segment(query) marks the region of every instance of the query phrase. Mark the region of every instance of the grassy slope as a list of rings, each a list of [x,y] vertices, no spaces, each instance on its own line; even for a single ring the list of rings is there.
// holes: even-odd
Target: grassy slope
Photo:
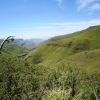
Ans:
[[[30,51],[27,49],[22,47],[15,44],[5,44],[2,50],[1,49],[2,54],[7,54],[15,56],[20,56],[28,53]]]
[[[76,32],[75,33],[62,36],[60,36],[52,38],[43,44],[35,50],[30,53],[27,57],[26,59],[30,62],[33,62],[34,58],[37,54],[40,54],[43,60],[43,62],[41,64],[45,66],[51,66],[57,64],[59,64],[61,62],[67,65],[70,63],[71,64],[77,64],[77,66],[86,68],[90,70],[90,69],[97,68],[94,70],[99,71],[100,67],[99,65],[100,65],[99,61],[100,55],[99,57],[100,51],[100,38],[100,26],[93,26],[95,27],[90,27],[87,29],[82,31]]]

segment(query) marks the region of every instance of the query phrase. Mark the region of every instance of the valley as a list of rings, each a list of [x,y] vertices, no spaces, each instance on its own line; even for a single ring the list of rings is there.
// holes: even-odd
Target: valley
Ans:
[[[91,26],[88,28],[84,30],[64,35],[54,37],[49,39],[45,41],[36,39],[36,40],[32,39],[28,40],[19,39],[15,39],[14,42],[9,43],[5,43],[0,55],[0,100],[99,100],[100,98],[100,60],[99,62],[100,56],[100,25],[96,26]]]

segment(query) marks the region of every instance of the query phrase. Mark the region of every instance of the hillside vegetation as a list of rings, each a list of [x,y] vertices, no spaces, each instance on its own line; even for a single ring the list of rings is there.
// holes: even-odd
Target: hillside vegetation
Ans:
[[[9,43],[6,42],[3,47],[2,51],[1,51],[3,56],[3,54],[6,54],[18,57],[22,57],[29,53],[29,49],[28,49],[24,47],[22,47],[16,44],[11,44],[11,42]],[[0,43],[3,41],[1,38]]]
[[[29,62],[33,63],[33,62],[37,55],[41,59],[42,59],[40,64],[43,65],[47,65],[52,66],[53,62],[55,66],[55,64],[64,63],[65,65],[72,64],[83,67],[84,65],[85,69],[97,68],[98,69],[99,67],[98,68],[94,66],[99,66],[99,61],[100,55],[99,56],[100,48],[100,38],[99,40],[100,34],[100,26],[91,26],[93,27],[89,27],[89,28],[82,31],[76,32],[71,34],[60,36],[55,37],[50,39],[43,44],[35,50],[30,53],[26,58]],[[92,62],[94,61],[95,63]]]

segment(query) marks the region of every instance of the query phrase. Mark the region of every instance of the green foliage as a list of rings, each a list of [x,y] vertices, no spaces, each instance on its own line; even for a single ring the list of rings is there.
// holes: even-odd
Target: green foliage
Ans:
[[[26,100],[40,100],[38,99],[40,96],[41,100],[99,100],[100,96],[100,79],[99,81],[100,74],[96,73],[92,74],[88,74],[82,70],[81,70],[75,66],[67,66],[63,64],[59,65],[52,69],[52,68],[45,67],[40,65],[32,65],[25,61],[25,62],[17,58],[11,56],[3,55],[1,56],[0,57],[0,62],[3,62],[1,63],[0,64],[0,99],[3,100],[7,100],[5,99],[12,100],[23,100],[23,98]]]
[[[54,72],[52,72],[52,77],[48,76],[48,84],[46,85],[46,89],[45,93],[43,97],[43,100],[99,100],[100,98],[100,93],[99,74],[93,74],[89,75],[83,71],[79,69],[76,67],[67,67],[67,69],[63,69],[66,71],[60,70],[60,73],[58,68],[57,70],[56,68],[56,73]]]
[[[35,55],[34,56],[33,63],[36,64],[41,63],[43,59],[42,60],[42,55],[38,54],[37,54]]]
[[[0,64],[0,100],[2,99],[3,100],[22,100],[22,98],[25,98],[25,100],[27,99],[28,100],[31,98],[33,98],[33,94],[35,99],[36,98],[39,90],[39,81],[37,77],[34,77],[30,67],[28,63],[26,67],[26,63],[19,59],[11,56],[8,57],[6,54],[5,56],[3,55],[1,56],[0,57],[0,62],[3,62],[1,63]]]
[[[20,57],[18,56],[22,57],[21,56],[23,57],[23,55],[28,53],[29,51],[29,50],[20,46],[13,44],[5,44],[3,48],[2,49],[2,54],[6,54],[14,56],[18,57],[16,56]]]

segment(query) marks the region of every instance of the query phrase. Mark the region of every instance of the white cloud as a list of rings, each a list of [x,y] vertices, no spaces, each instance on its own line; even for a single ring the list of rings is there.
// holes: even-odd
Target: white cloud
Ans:
[[[50,26],[42,26],[34,28],[35,29],[47,29],[52,27]]]
[[[58,6],[60,6],[63,1],[64,0],[55,0],[58,2]]]
[[[90,7],[89,6],[89,10],[100,10],[100,4],[95,4]]]
[[[79,11],[83,8],[87,6],[89,4],[95,1],[96,0],[77,0],[77,2],[76,2],[79,6],[78,7],[78,11]]]
[[[51,37],[61,35],[67,34],[82,30],[87,28],[91,26],[100,25],[100,19],[96,19],[88,21],[73,22],[58,23],[41,23],[41,26],[39,23],[39,26],[35,26],[30,28],[26,27],[27,28],[13,28],[16,29],[11,31],[13,32],[10,32],[10,35],[13,35],[17,37],[24,38],[38,38]]]
[[[22,28],[21,30],[25,31],[31,29],[29,28]]]
[[[68,22],[64,23],[51,23],[52,25],[59,26],[64,26],[62,27],[69,26],[76,26],[80,25],[78,26],[82,25],[89,26],[93,25],[97,25],[100,24],[100,19],[94,19],[96,20],[87,21],[75,22],[70,22],[66,23]]]
[[[91,26],[100,25],[100,19],[97,19],[89,21],[73,22],[67,23],[68,22],[64,23],[50,23],[56,27],[61,27],[57,29],[63,28],[61,29],[65,31],[63,31],[66,35],[68,33],[72,33],[73,32],[82,30],[87,28]]]
[[[23,31],[30,30],[30,28],[12,28],[12,30],[19,30]]]

